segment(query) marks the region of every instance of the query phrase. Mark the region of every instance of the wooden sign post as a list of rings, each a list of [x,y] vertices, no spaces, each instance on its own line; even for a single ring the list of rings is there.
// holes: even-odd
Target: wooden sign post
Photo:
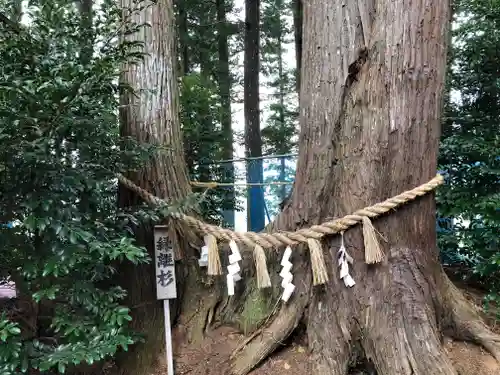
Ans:
[[[165,342],[166,340],[166,357],[168,369],[168,375],[174,375],[172,342],[170,316],[169,299],[176,298],[176,283],[175,270],[174,251],[168,237],[168,230],[167,226],[155,226],[154,230],[155,256],[156,279],[157,295],[157,299],[163,300],[164,308]]]

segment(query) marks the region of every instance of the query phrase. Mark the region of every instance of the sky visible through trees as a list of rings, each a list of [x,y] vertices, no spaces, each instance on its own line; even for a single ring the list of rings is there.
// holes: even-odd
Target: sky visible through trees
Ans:
[[[269,116],[269,112],[268,105],[270,101],[269,97],[271,90],[267,85],[271,80],[260,73],[261,124],[264,124]],[[244,128],[243,102],[236,102],[232,103],[233,113],[232,122],[234,131],[242,132]],[[243,210],[235,213],[235,230],[242,231],[246,231],[247,224],[246,199],[243,195],[242,199],[241,197]],[[293,41],[285,44],[285,50],[283,59],[287,69],[295,69],[295,47]],[[234,0],[237,11],[227,17],[232,20],[240,20],[244,19],[244,0]],[[243,162],[239,162],[234,164],[240,178],[236,182],[245,183],[245,170]],[[244,158],[245,154],[244,147],[236,141],[234,144],[235,158]],[[238,69],[243,75],[243,50],[238,55]],[[290,167],[295,169],[296,157],[289,157],[287,163]],[[242,93],[243,87],[236,84],[235,91]],[[290,16],[286,21],[291,24],[294,22]],[[279,163],[280,160],[272,159],[272,163]],[[265,172],[264,179],[272,173]],[[274,178],[278,182],[278,175]]]

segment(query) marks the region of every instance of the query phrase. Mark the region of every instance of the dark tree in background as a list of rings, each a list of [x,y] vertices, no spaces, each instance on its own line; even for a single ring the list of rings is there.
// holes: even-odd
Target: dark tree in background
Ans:
[[[295,43],[296,65],[296,83],[297,91],[300,92],[300,77],[302,62],[301,64],[302,52],[302,38],[303,30],[302,32],[303,24],[303,17],[302,0],[292,0],[293,9],[294,31]]]
[[[226,16],[229,1],[225,0],[216,0],[217,16],[217,24],[218,64],[217,77],[219,89],[220,105],[220,117],[222,137],[222,149],[221,156],[223,160],[229,160],[233,159],[233,147],[234,139],[232,126],[231,97],[232,78],[230,72],[229,49],[229,37],[234,28],[228,21]],[[225,221],[230,224],[234,224],[235,195],[235,189],[230,187],[225,189],[227,194],[223,197],[226,201],[226,211],[223,212]],[[229,183],[234,182],[235,173],[233,163],[227,163],[221,166],[224,181]]]
[[[245,0],[245,36],[244,49],[245,53],[244,64],[244,106],[245,128],[245,153],[246,157],[258,157],[262,156],[262,141],[260,125],[260,100],[259,96],[260,50],[260,0]],[[250,212],[250,219],[248,223],[248,230],[262,230],[264,226],[264,196],[262,187],[258,186],[248,188],[247,210]],[[247,162],[247,181],[253,183],[259,183],[263,181],[262,160],[254,160]],[[252,228],[252,222],[254,222],[257,228]]]

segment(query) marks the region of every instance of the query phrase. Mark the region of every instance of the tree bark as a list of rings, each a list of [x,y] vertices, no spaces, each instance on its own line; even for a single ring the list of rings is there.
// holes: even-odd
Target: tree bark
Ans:
[[[290,230],[319,223],[330,217],[340,217],[426,182],[435,176],[446,60],[449,5],[447,1],[371,1],[311,0],[304,3],[304,43],[300,101],[301,127],[299,158],[291,202],[274,223],[274,229]],[[380,375],[457,375],[442,345],[442,335],[445,331],[457,338],[472,340],[482,345],[500,361],[498,338],[490,332],[445,275],[439,262],[436,243],[434,198],[429,195],[377,220],[374,224],[386,239],[382,242],[386,256],[382,265],[364,264],[362,232],[358,227],[345,233],[346,247],[354,259],[351,273],[357,284],[352,288],[346,288],[339,278],[336,256],[339,245],[339,237],[324,241],[331,281],[324,287],[311,287],[311,277],[303,249],[297,248],[292,259],[296,289],[294,296],[265,330],[270,333],[249,343],[235,363],[234,374],[245,374],[276,347],[294,328],[303,317],[306,321],[309,345],[315,359],[313,373],[319,375],[345,375],[355,347],[359,346]]]
[[[172,0],[159,0],[143,10],[133,12],[132,20],[138,24],[150,24],[139,32],[126,37],[145,43],[142,52],[147,54],[142,62],[124,66],[122,80],[134,89],[136,93],[122,95],[120,112],[122,136],[132,137],[141,142],[163,147],[148,163],[143,169],[127,176],[138,185],[159,197],[174,201],[184,198],[190,191],[190,187],[185,164],[179,120],[179,110],[177,80],[177,64],[175,52],[175,23]],[[118,271],[119,283],[128,291],[127,302],[131,308],[133,320],[131,328],[145,335],[145,343],[135,345],[129,352],[117,357],[117,374],[144,375],[150,373],[164,347],[163,314],[162,303],[156,300],[154,262],[147,264],[135,265],[128,263],[121,264]],[[154,258],[153,227],[141,227],[134,230],[138,243],[146,247],[151,257]],[[180,236],[176,224],[172,223],[170,237],[177,252],[176,258],[182,258],[181,249],[190,249],[184,236]],[[120,185],[119,194],[119,204],[124,207],[139,204],[139,197]],[[187,271],[185,267],[177,267],[178,299],[171,302],[174,312],[179,308],[176,302],[182,300],[183,285],[187,279]],[[121,0],[121,7],[127,9],[134,9],[135,0]]]

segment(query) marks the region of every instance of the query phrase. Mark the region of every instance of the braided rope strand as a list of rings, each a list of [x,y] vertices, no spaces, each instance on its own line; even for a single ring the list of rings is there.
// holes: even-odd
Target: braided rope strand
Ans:
[[[243,232],[237,232],[206,223],[194,217],[179,213],[171,215],[184,222],[189,226],[203,234],[212,234],[219,240],[228,241],[233,240],[253,248],[258,245],[265,249],[294,245],[298,243],[307,243],[309,238],[318,240],[325,236],[339,233],[362,222],[364,217],[375,218],[434,190],[444,182],[444,177],[438,174],[428,182],[384,201],[356,211],[349,215],[306,228],[301,228],[294,232],[286,231],[269,233]],[[119,173],[117,177],[122,184],[137,194],[148,204],[156,205],[167,204],[167,202],[153,195]]]

